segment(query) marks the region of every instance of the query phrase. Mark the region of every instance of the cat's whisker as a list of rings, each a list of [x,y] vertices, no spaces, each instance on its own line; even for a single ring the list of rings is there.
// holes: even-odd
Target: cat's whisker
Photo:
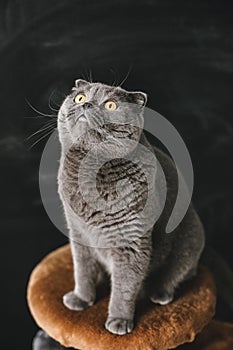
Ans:
[[[41,115],[30,117],[32,116],[26,116],[23,118],[30,119],[36,119],[40,118],[41,119],[46,118],[57,119],[57,115],[53,114],[55,115],[45,116]]]
[[[54,129],[51,130],[47,133],[45,134],[32,144],[29,149],[33,148],[33,147],[43,139],[49,135],[52,134],[52,133]]]
[[[42,112],[41,112],[38,110],[33,106],[32,105],[27,99],[25,99],[28,105],[37,113],[42,116],[49,117],[54,116],[54,114],[46,114]]]
[[[25,139],[25,141],[30,139],[34,136],[37,135],[37,134],[49,129],[54,129],[55,123],[54,125],[48,124],[50,125],[44,126],[29,136]]]
[[[56,120],[50,120],[45,123],[42,127],[48,125],[56,125],[57,123],[57,117]]]

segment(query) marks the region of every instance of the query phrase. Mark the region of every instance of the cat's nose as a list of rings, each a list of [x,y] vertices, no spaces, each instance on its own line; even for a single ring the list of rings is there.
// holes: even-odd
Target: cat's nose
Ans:
[[[88,102],[85,102],[83,105],[84,110],[91,108],[93,106],[92,103]]]

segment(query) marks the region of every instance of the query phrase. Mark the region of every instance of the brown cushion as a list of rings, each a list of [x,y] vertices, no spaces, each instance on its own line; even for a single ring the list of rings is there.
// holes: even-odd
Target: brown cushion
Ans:
[[[176,349],[179,350],[233,350],[233,324],[223,322],[216,320],[212,320],[195,339],[193,343],[182,345]]]
[[[106,320],[109,297],[109,289],[105,286],[101,286],[97,292],[97,301],[93,306],[83,311],[71,311],[64,306],[62,300],[63,295],[74,288],[72,259],[69,244],[51,253],[38,264],[31,275],[28,287],[28,303],[32,314],[38,325],[43,329],[53,338],[65,346],[85,350],[153,350],[172,349],[183,343],[193,341],[196,334],[200,332],[204,326],[208,324],[215,312],[216,292],[214,280],[205,266],[199,266],[197,277],[190,281],[185,283],[180,290],[178,298],[169,305],[157,306],[146,300],[140,301],[137,306],[135,321],[135,328],[132,333],[122,336],[114,335],[105,330],[104,324]]]

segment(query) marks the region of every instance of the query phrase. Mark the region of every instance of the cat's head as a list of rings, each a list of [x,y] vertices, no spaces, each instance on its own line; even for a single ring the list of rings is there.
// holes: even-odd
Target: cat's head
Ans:
[[[143,112],[147,99],[147,95],[142,92],[133,92],[127,91],[120,87],[110,86],[100,83],[91,83],[81,79],[75,80],[75,87],[73,87],[71,92],[66,98],[60,108],[58,115],[58,128],[60,140],[63,146],[67,146],[67,143],[73,144],[77,142],[80,137],[85,134],[88,130],[93,129],[100,134],[113,136],[117,138],[129,137],[132,139],[139,141],[141,131],[143,127]]]

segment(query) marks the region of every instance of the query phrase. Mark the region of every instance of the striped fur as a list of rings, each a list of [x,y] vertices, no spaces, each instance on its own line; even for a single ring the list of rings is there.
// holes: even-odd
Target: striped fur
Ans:
[[[111,293],[108,317],[105,326],[110,332],[121,335],[132,331],[136,299],[140,296],[149,296],[154,303],[165,304],[172,301],[176,289],[180,283],[194,275],[204,243],[204,232],[198,216],[191,205],[182,222],[172,234],[165,234],[164,230],[175,201],[177,192],[177,176],[175,167],[171,159],[159,150],[152,147],[142,132],[143,120],[143,108],[146,102],[146,94],[138,92],[129,92],[119,87],[112,87],[99,83],[91,83],[78,79],[75,87],[63,103],[58,114],[58,124],[59,136],[62,148],[58,178],[59,192],[63,205],[69,231],[74,265],[75,289],[64,296],[64,305],[73,310],[84,309],[94,303],[96,284],[101,276],[104,277],[106,272],[111,276]],[[167,197],[164,210],[158,221],[154,223],[153,219],[161,208],[161,196],[156,162],[152,163],[146,155],[147,151],[153,153],[163,169],[167,183]],[[80,92],[86,94],[88,102],[92,104],[92,108],[87,110],[82,106],[75,105],[74,98]],[[113,114],[103,110],[103,102],[110,99],[116,101],[118,107]],[[141,145],[144,146],[141,159],[136,163],[129,156],[137,153]],[[111,203],[110,210],[100,210],[98,206],[99,197],[106,204]],[[125,140],[129,140],[129,148],[125,149]],[[97,174],[93,185],[91,174]],[[98,152],[92,152],[93,147],[98,147]],[[149,210],[145,211],[146,203],[149,203]],[[117,122],[112,121],[112,114],[116,118]],[[106,147],[105,140],[109,140]],[[123,155],[119,156],[121,149]]]

